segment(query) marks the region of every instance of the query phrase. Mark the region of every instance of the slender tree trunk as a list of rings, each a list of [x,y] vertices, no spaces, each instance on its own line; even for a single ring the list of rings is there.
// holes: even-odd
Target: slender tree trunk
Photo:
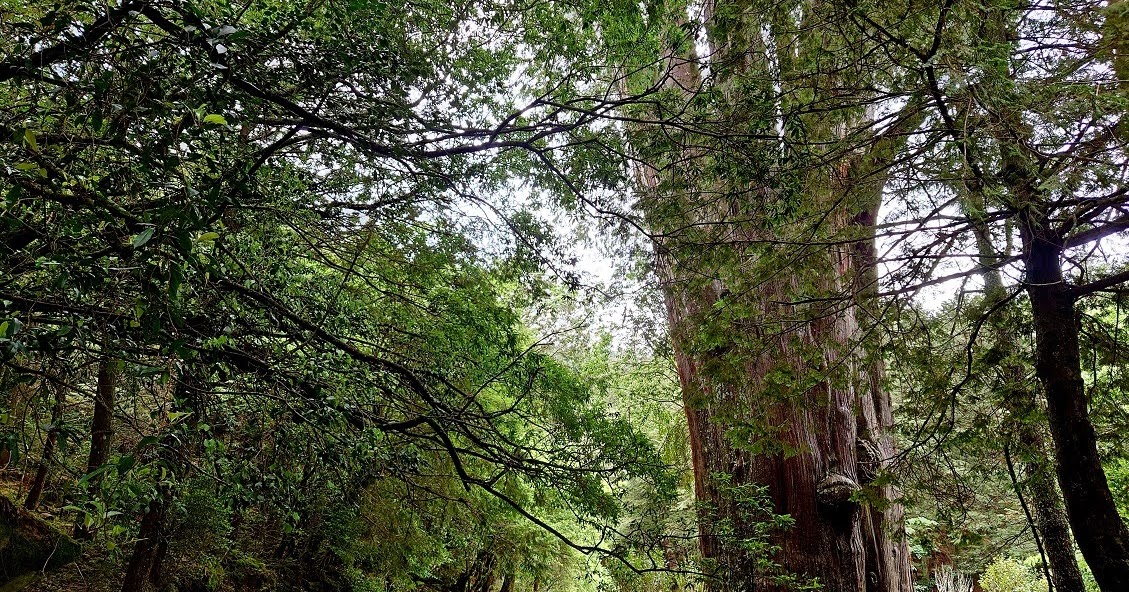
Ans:
[[[97,371],[97,380],[91,431],[91,442],[87,465],[87,474],[92,473],[104,465],[109,458],[113,432],[113,413],[118,375],[114,360],[104,354],[100,360]],[[91,539],[94,532],[81,523],[77,523],[73,532],[77,539]],[[89,491],[93,492],[97,490],[101,480],[100,475],[89,479]]]
[[[1024,418],[1030,416],[1036,405],[1035,395],[1026,386],[1021,385],[1004,393],[1005,400],[1002,404],[1009,414],[1009,428],[1022,458],[1024,481],[1015,483],[1016,494],[1022,496],[1025,491],[1033,506],[1032,527],[1039,538],[1049,567],[1051,584],[1057,592],[1085,592],[1085,584],[1075,556],[1074,545],[1060,494],[1051,472],[1053,452],[1046,444],[1040,429]],[[1023,369],[1009,369],[1014,381],[1024,381],[1026,377]],[[1005,340],[1002,347],[1007,347],[1009,343]]]
[[[1001,165],[999,178],[1009,190],[1009,208],[1017,211],[1026,269],[1026,290],[1029,295],[1036,336],[1035,369],[1046,396],[1048,421],[1055,452],[1055,470],[1070,525],[1078,546],[1103,592],[1122,592],[1129,589],[1129,530],[1116,509],[1101,462],[1095,430],[1090,419],[1081,368],[1078,322],[1075,309],[1075,296],[1062,273],[1063,238],[1040,213],[1053,209],[1054,198],[1046,194],[1042,167],[1035,165],[1043,157],[1031,149],[1036,133],[1023,115],[1021,103],[1010,99],[987,103],[995,123],[988,129],[998,144]],[[1010,66],[1019,49],[1018,16],[1011,4],[985,5],[982,36],[991,46],[1008,48],[1008,54],[986,63],[985,82],[1002,89],[1015,89],[1017,76]],[[1011,97],[1002,91],[998,96]]]
[[[0,441],[0,471],[6,470],[11,461],[11,451],[6,440]]]
[[[1081,367],[1078,322],[1075,312],[1075,298],[1063,277],[1061,264],[1062,250],[1061,242],[1040,232],[1041,228],[1032,224],[1027,229],[1027,291],[1030,296],[1036,335],[1036,372],[1045,389],[1049,422],[1057,456],[1056,470],[1068,517],[1080,549],[1103,592],[1129,591],[1129,529],[1118,512],[1108,485],[1098,450],[1096,433],[1090,420]]]
[[[5,431],[12,429],[24,421],[25,404],[28,398],[32,395],[31,390],[27,384],[12,380],[18,373],[11,368],[4,368],[3,383],[9,389],[4,394],[5,398],[4,403],[9,412],[5,421],[0,427]],[[9,446],[9,440],[0,440],[0,472],[11,468],[13,451]],[[18,411],[23,408],[24,412]]]
[[[169,488],[163,487],[156,498],[150,502],[142,518],[136,545],[127,565],[121,588],[121,592],[139,592],[144,590],[146,582],[150,581],[152,572],[165,534],[165,521],[172,494]]]
[[[1085,584],[1075,554],[1074,543],[1060,495],[1051,471],[1051,463],[1036,461],[1026,463],[1027,487],[1033,501],[1035,518],[1035,526],[1041,536],[1050,569],[1051,583],[1056,592],[1085,592]],[[1032,451],[1048,451],[1041,437],[1038,442],[1029,442],[1025,445]]]
[[[1035,393],[1028,386],[1027,369],[1017,363],[1011,363],[1003,371],[1008,383],[1002,389],[1000,405],[1008,411],[1010,425],[1022,455],[1026,484],[1015,483],[1017,496],[1021,496],[1025,488],[1034,505],[1033,527],[1041,541],[1041,549],[1046,553],[1051,587],[1059,592],[1085,592],[1085,585],[1075,554],[1073,541],[1060,494],[1051,472],[1054,453],[1045,443],[1042,429],[1027,420],[1038,407]],[[988,306],[1005,305],[1004,309],[993,314],[988,323],[992,331],[992,346],[1005,356],[1019,356],[1020,350],[1009,313],[1013,307],[1003,302],[1008,297],[1000,271],[995,267],[999,257],[982,216],[985,212],[985,201],[977,186],[969,185],[965,207],[972,220],[978,251],[979,264],[984,271],[985,293]]]
[[[121,590],[123,592],[141,591],[147,581],[156,588],[162,582],[163,562],[168,549],[168,512],[176,493],[170,482],[163,482],[158,488],[158,496],[149,502],[142,518],[137,541],[127,567]],[[174,410],[198,412],[201,407],[199,400],[200,396],[195,377],[186,370],[182,370],[176,389]],[[185,475],[187,467],[176,451],[186,445],[183,438],[171,433],[161,439],[160,460],[170,472],[174,480]],[[196,433],[196,426],[192,425],[189,433]],[[197,416],[192,416],[191,422],[199,421]]]
[[[0,440],[0,471],[5,470],[11,459],[11,453],[8,447],[6,440]],[[10,375],[11,370],[7,368],[0,368],[0,388],[4,388],[8,387],[8,383],[7,379]],[[13,393],[14,389],[4,392],[2,403],[11,410],[13,401]],[[8,419],[0,426],[5,427],[11,420],[10,413]]]
[[[35,510],[37,507],[44,490],[57,443],[66,395],[66,389],[61,380],[56,386],[54,402],[51,413],[51,425],[47,432],[40,462],[35,476],[24,503],[24,507],[29,510]]]
[[[157,546],[153,554],[153,560],[149,575],[149,583],[156,589],[160,589],[160,585],[164,580],[164,573],[165,559],[167,555],[169,547],[169,536],[163,532],[157,543]]]
[[[113,435],[113,413],[118,375],[113,360],[108,357],[103,357],[99,363],[97,374],[97,385],[91,432],[91,443],[87,466],[87,473],[92,472],[106,463],[108,459]]]

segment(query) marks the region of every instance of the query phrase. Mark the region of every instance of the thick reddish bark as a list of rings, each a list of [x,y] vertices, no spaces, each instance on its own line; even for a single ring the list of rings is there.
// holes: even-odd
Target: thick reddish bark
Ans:
[[[495,572],[496,557],[491,551],[479,551],[472,563],[464,572],[460,574],[451,588],[451,592],[491,592],[496,579]]]
[[[890,406],[878,385],[876,367],[859,356],[847,353],[859,335],[853,307],[789,328],[785,334],[774,334],[782,319],[796,317],[795,309],[768,303],[784,301],[795,276],[785,273],[743,303],[759,303],[758,315],[766,325],[744,325],[757,336],[735,334],[734,343],[751,342],[738,352],[702,353],[695,343],[702,319],[726,293],[721,280],[694,294],[679,289],[667,264],[667,306],[690,433],[697,499],[708,504],[701,525],[703,555],[717,564],[716,590],[782,590],[788,587],[774,575],[791,574],[803,579],[818,579],[825,589],[834,592],[907,591],[911,589],[907,547],[899,534],[901,514],[898,504],[866,505],[852,499],[894,450],[885,432],[890,423]],[[753,515],[735,498],[731,487],[752,484],[766,486],[774,514],[788,514],[795,525],[769,537],[781,549],[771,557],[783,570],[764,570],[742,546],[740,540],[757,538],[757,522],[767,516]],[[808,388],[780,397],[771,381],[782,373],[799,385],[812,376],[821,376]],[[740,359],[738,372],[718,369],[717,355]],[[838,271],[851,266],[848,254],[836,253]],[[893,491],[881,486],[870,492],[891,499]],[[722,532],[718,524],[731,524],[732,532]],[[810,351],[822,352],[814,360]]]
[[[701,174],[711,160],[696,141],[690,140],[672,167],[642,167],[637,171],[646,194],[640,204],[657,239],[658,262],[690,436],[696,498],[704,505],[699,522],[702,555],[717,569],[710,589],[758,592],[791,589],[788,578],[817,582],[828,592],[909,592],[913,585],[894,488],[870,483],[894,450],[886,431],[892,423],[889,401],[881,389],[881,365],[863,352],[857,305],[873,294],[873,217],[882,193],[882,172],[895,150],[883,140],[867,151],[844,153],[834,166],[812,165],[804,209],[823,222],[815,229],[800,221],[805,238],[832,236],[843,241],[837,249],[798,244],[789,254],[783,244],[768,249],[775,262],[761,262],[759,246],[780,238],[757,219],[774,209],[757,205],[775,200],[774,189]],[[808,36],[809,27],[783,6],[770,16],[727,3],[706,2],[702,8],[714,84],[727,92],[751,94],[733,97],[736,108],[722,115],[737,130],[756,125],[742,101],[756,94],[749,80],[771,80],[782,89],[798,83],[827,94],[820,112],[834,110],[851,68],[809,78],[791,69],[800,51],[836,52],[825,35]],[[702,83],[692,47],[675,44],[667,57],[665,85],[688,96]],[[806,121],[807,142],[833,144],[846,131],[829,116],[817,115]],[[763,527],[769,513],[791,517],[792,527],[766,533]],[[828,307],[786,305],[813,292],[830,297]],[[770,508],[757,508],[754,491],[758,486],[766,491]],[[810,7],[812,15],[829,9],[817,1]],[[766,33],[774,37],[775,51],[765,44]],[[774,553],[756,545],[765,543],[780,547]],[[862,233],[861,241],[842,237]],[[877,503],[859,503],[861,496]]]
[[[859,472],[861,481],[877,499],[890,502],[882,507],[872,504],[861,505],[863,537],[866,546],[867,592],[878,592],[913,589],[910,556],[904,529],[904,509],[898,501],[901,492],[891,483],[875,484],[874,479],[897,454],[891,434],[894,426],[892,403],[889,395],[882,388],[884,366],[880,353],[880,345],[872,339],[861,339],[858,350],[862,355],[862,393],[857,407]],[[850,174],[866,177],[864,181],[849,178],[842,192],[859,200],[857,212],[851,221],[851,226],[863,236],[853,245],[850,255],[859,330],[870,335],[876,334],[876,320],[882,316],[877,296],[879,280],[877,269],[876,226],[879,206],[886,181],[886,172],[894,157],[893,145],[887,139],[881,141],[861,160],[851,163]],[[904,129],[910,129],[918,124],[908,119]]]

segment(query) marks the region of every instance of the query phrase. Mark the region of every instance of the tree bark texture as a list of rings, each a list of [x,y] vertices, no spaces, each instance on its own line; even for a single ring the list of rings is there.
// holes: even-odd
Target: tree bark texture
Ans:
[[[90,448],[87,465],[87,474],[92,473],[108,462],[113,434],[113,414],[118,376],[114,360],[105,355],[99,360],[91,431]],[[78,522],[74,531],[75,537],[81,540],[90,539],[94,532]],[[101,480],[100,475],[89,479],[89,491],[96,491]]]
[[[1078,546],[1103,592],[1129,591],[1129,529],[1119,515],[1110,492],[1097,447],[1097,437],[1090,418],[1081,369],[1079,331],[1075,308],[1077,296],[1063,276],[1064,239],[1054,220],[1057,199],[1045,189],[1045,167],[1039,166],[1040,156],[1030,148],[1036,132],[1016,101],[988,102],[996,124],[989,129],[998,146],[1001,167],[999,176],[1008,190],[1009,207],[1017,212],[1026,270],[1025,288],[1029,298],[1035,330],[1035,372],[1045,391],[1049,427],[1055,451],[1055,469],[1069,522]],[[1018,79],[1011,66],[1019,49],[1018,13],[1009,5],[988,7],[983,14],[984,40],[998,47],[1009,47],[1008,59],[994,60],[985,72],[986,80],[1002,88],[1016,88]]]
[[[1085,584],[1075,554],[1074,544],[1060,494],[1051,474],[1051,462],[1029,462],[1024,465],[1027,476],[1027,486],[1034,508],[1035,527],[1042,539],[1050,569],[1051,583],[1056,592],[1085,592]],[[1049,452],[1040,438],[1038,442],[1026,445],[1033,451],[1045,453]]]
[[[887,433],[892,422],[890,401],[881,388],[882,369],[862,335],[859,303],[874,295],[873,228],[889,147],[878,141],[870,151],[842,155],[842,160],[810,171],[803,209],[824,220],[813,232],[835,246],[755,247],[780,239],[759,216],[773,216],[773,190],[711,177],[703,181],[693,163],[703,156],[692,139],[675,167],[640,169],[640,184],[647,195],[641,203],[656,237],[657,269],[662,286],[690,436],[696,498],[702,505],[699,522],[701,551],[716,573],[709,583],[711,590],[770,592],[816,581],[828,592],[909,592],[912,588],[909,555],[902,527],[902,511],[892,486],[873,482],[895,451]],[[791,51],[830,51],[818,37],[799,40],[811,23],[780,24],[794,17],[781,7],[771,18],[719,3],[706,3],[705,19],[715,83],[730,92],[756,92],[749,86],[727,87],[726,76],[745,81],[778,77],[777,90],[798,82],[787,70],[797,57]],[[700,85],[697,62],[674,49],[668,57],[667,86],[690,93]],[[832,144],[848,125],[832,128],[831,117],[816,116],[807,132]],[[845,83],[829,75],[805,82],[830,90]],[[779,53],[771,59],[762,32],[772,30]],[[765,529],[772,516],[788,515],[792,526]],[[823,304],[793,304],[811,294],[830,296]],[[683,228],[706,229],[699,239],[676,236]],[[746,125],[741,111],[725,114],[738,129]],[[802,220],[789,229],[813,230]],[[771,205],[759,211],[757,200]]]
[[[166,488],[162,488],[157,498],[150,502],[142,518],[133,552],[127,565],[121,588],[121,592],[138,592],[144,590],[151,577],[165,533],[166,516],[171,500],[172,492]]]
[[[87,466],[87,473],[92,472],[104,465],[108,460],[113,432],[113,415],[117,377],[114,361],[104,356],[100,361],[97,372],[97,383],[91,431],[91,443]]]
[[[900,532],[901,508],[888,496],[883,504],[859,504],[854,498],[894,452],[886,432],[891,420],[889,403],[874,380],[858,381],[869,370],[845,353],[859,328],[850,312],[818,320],[767,338],[770,343],[760,352],[742,353],[742,376],[718,380],[708,355],[693,350],[695,320],[720,300],[724,287],[718,283],[696,296],[667,289],[667,307],[690,434],[697,500],[707,505],[701,524],[702,554],[717,563],[720,590],[784,590],[787,582],[774,576],[786,574],[818,579],[827,590],[839,592],[906,591],[911,589],[907,549]],[[767,516],[750,511],[732,488],[748,484],[765,485],[774,514],[788,514],[795,524],[768,537],[781,549],[770,556],[784,571],[764,570],[741,543],[763,537],[756,528]],[[824,376],[809,387],[783,397],[773,394],[775,376],[792,376],[801,383],[813,374]],[[788,316],[789,310],[768,310],[783,294],[766,291],[755,297],[765,305],[764,314]],[[823,350],[819,360],[811,360],[811,350]],[[889,488],[879,488],[879,495],[891,495]]]
[[[1096,433],[1090,420],[1081,367],[1078,322],[1075,309],[1075,297],[1064,280],[1061,261],[1062,241],[1041,232],[1040,226],[1032,225],[1027,228],[1027,291],[1030,297],[1036,336],[1036,372],[1045,390],[1049,423],[1057,457],[1056,470],[1066,509],[1078,545],[1103,592],[1129,590],[1129,529],[1118,512],[1108,485],[1098,449]]]
[[[1075,555],[1074,544],[1060,494],[1052,473],[1054,453],[1046,444],[1042,424],[1036,425],[1027,419],[1035,415],[1039,404],[1036,393],[1029,383],[1028,373],[1023,364],[1011,360],[1000,371],[1007,378],[997,394],[1001,407],[1008,411],[1008,427],[1023,458],[1025,483],[1015,483],[1021,503],[1024,489],[1031,500],[1034,511],[1032,527],[1041,544],[1040,548],[1046,555],[1051,586],[1058,592],[1085,592],[1085,584]],[[995,265],[999,258],[987,225],[978,216],[985,211],[986,201],[978,185],[968,184],[965,208],[973,213],[973,227],[981,267],[984,271],[984,290],[988,306],[1004,308],[992,315],[988,322],[991,332],[991,347],[1006,358],[1018,358],[1023,352],[1014,330],[1013,304],[1007,304],[1008,295],[1001,273]]]
[[[24,503],[24,507],[29,510],[35,510],[45,488],[58,439],[67,390],[61,380],[54,388],[55,395],[51,413],[51,424],[47,432],[42,452],[42,457]]]

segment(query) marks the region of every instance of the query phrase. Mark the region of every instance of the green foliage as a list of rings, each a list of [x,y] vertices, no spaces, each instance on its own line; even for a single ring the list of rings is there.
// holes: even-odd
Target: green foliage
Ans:
[[[1046,589],[1046,584],[1041,577],[1029,568],[1007,557],[1001,557],[988,566],[980,577],[979,583],[984,592],[1039,592]]]
[[[951,257],[1027,262],[1031,219],[1043,217],[1065,245],[1123,231],[1126,4],[1083,0],[1046,7],[1000,2],[946,4],[940,15],[905,2],[717,2],[700,22],[698,2],[431,0],[113,2],[0,0],[0,448],[7,492],[39,478],[50,519],[93,536],[86,557],[121,571],[137,557],[154,585],[221,590],[323,587],[387,592],[484,587],[506,577],[516,590],[617,588],[650,592],[697,582],[691,573],[759,571],[781,586],[810,589],[819,582],[775,568],[791,518],[777,514],[765,488],[720,471],[707,477],[719,499],[696,505],[685,411],[705,411],[740,464],[815,454],[831,429],[816,420],[810,440],[789,438],[799,415],[839,407],[851,435],[887,425],[858,426],[854,411],[884,386],[897,396],[902,466],[883,467],[851,500],[882,511],[896,479],[910,509],[907,531],[917,559],[944,553],[979,570],[1007,546],[1023,556],[1031,553],[1016,495],[1049,470],[1038,445],[1047,417],[1034,381],[1028,300],[1001,301],[1000,285],[929,311],[900,299],[913,283],[931,284]],[[696,364],[679,385],[670,355],[616,347],[613,335],[550,326],[582,289],[561,225],[593,214],[610,219],[592,232],[642,233],[647,271],[657,259],[677,353]],[[1081,321],[1089,403],[1117,503],[1129,509],[1122,297],[1088,301]],[[742,565],[703,562],[696,536],[708,531],[739,552]],[[113,369],[111,431],[93,426],[102,363]],[[880,283],[867,249],[881,228],[891,269]],[[1003,587],[1019,572],[998,561],[987,568]],[[1069,281],[1118,272],[1084,263]]]
[[[4,411],[25,410],[3,421],[4,451],[41,453],[43,440],[24,436],[47,404],[46,384],[67,384],[66,418],[74,433],[61,431],[56,509],[87,528],[122,567],[140,550],[142,518],[160,511],[170,542],[153,565],[153,582],[209,588],[289,586],[293,575],[337,586],[405,590],[505,572],[528,584],[582,571],[577,548],[607,554],[606,535],[624,518],[627,488],[658,500],[672,499],[679,478],[669,473],[666,460],[683,453],[608,410],[609,400],[584,372],[556,360],[522,324],[522,306],[539,302],[552,284],[544,273],[561,254],[554,231],[534,213],[546,203],[576,207],[577,192],[624,186],[624,168],[597,156],[618,134],[593,124],[590,111],[607,108],[607,71],[588,62],[600,31],[613,32],[622,48],[647,35],[634,8],[514,2],[427,2],[401,5],[364,1],[317,3],[35,3],[4,7],[0,40],[0,192],[5,199],[0,218],[0,360],[4,365]],[[90,395],[97,387],[90,361],[117,359],[112,459],[88,470]],[[8,454],[27,471],[30,458]]]

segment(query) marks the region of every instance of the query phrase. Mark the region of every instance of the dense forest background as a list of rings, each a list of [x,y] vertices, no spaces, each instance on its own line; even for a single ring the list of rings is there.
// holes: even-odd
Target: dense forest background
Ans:
[[[0,590],[574,592],[912,592],[1125,592],[1129,585],[1129,5],[1123,0],[694,0],[0,0]]]

